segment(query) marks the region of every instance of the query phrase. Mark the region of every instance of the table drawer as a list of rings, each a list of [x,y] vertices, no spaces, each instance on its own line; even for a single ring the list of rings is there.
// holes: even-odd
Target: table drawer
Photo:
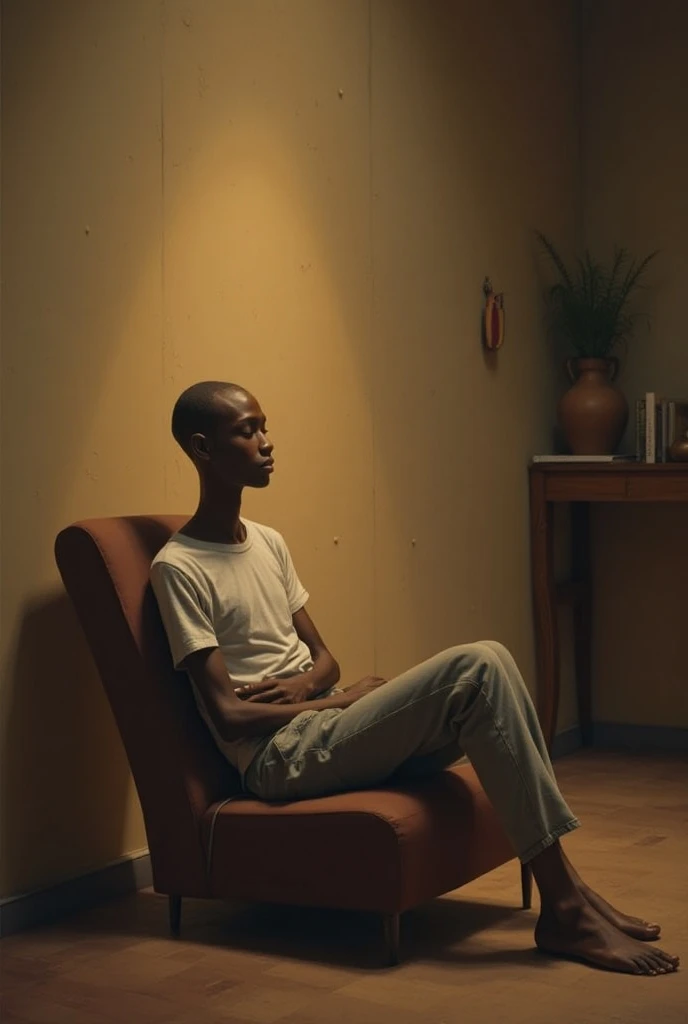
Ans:
[[[688,474],[686,470],[677,469],[673,471],[667,471],[652,477],[645,475],[630,475],[627,479],[627,500],[636,501],[654,501],[658,502],[677,501],[688,502]]]
[[[545,501],[622,501],[627,499],[627,477],[624,473],[602,474],[592,474],[584,471],[580,473],[573,472],[557,475],[545,476]]]

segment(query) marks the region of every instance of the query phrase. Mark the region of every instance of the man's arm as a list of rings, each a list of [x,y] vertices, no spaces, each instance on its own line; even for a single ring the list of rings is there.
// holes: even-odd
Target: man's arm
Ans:
[[[313,668],[289,677],[268,677],[258,682],[240,687],[238,691],[241,698],[254,702],[265,702],[283,704],[309,702],[339,681],[340,671],[338,664],[326,646],[313,622],[303,606],[291,617],[296,633],[309,649],[313,662]]]
[[[188,656],[181,666],[188,671],[199,691],[212,721],[222,739],[231,742],[238,739],[268,735],[284,726],[303,711],[348,707],[361,697],[383,684],[385,680],[375,677],[367,677],[350,687],[348,691],[327,697],[296,703],[277,704],[272,702],[253,702],[239,697],[235,691],[235,685],[228,673],[220,649],[216,647],[197,651]]]
[[[311,699],[334,685],[340,680],[340,669],[339,665],[328,649],[304,606],[291,616],[297,634],[309,649],[314,664],[312,669],[303,675],[308,677]]]

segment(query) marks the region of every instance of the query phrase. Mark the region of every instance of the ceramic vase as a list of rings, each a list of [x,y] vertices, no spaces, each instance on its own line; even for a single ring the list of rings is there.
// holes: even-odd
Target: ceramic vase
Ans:
[[[581,455],[614,454],[623,435],[628,418],[628,404],[624,395],[613,383],[618,371],[618,360],[614,358],[579,358],[568,360],[566,366],[572,385],[562,397],[558,406],[558,416],[560,425],[572,454]]]

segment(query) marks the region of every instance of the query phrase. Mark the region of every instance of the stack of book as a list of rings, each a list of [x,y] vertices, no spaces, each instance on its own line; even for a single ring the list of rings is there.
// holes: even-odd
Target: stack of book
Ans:
[[[530,460],[534,463],[606,463],[624,461],[636,462],[636,456],[632,454],[619,454],[585,455],[563,454],[547,453],[549,454],[534,454]]]
[[[659,397],[655,392],[647,392],[644,398],[636,401],[636,456],[638,460],[651,463],[670,461],[668,450],[675,439],[687,437],[688,431],[688,400],[670,400]]]

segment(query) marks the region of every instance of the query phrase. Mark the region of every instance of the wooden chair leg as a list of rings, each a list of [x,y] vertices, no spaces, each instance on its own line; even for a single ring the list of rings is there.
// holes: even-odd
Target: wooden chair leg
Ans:
[[[168,898],[169,923],[170,932],[173,937],[178,938],[180,934],[181,911],[182,897],[171,895]]]
[[[528,864],[521,864],[521,871],[522,905],[523,909],[530,909],[532,904],[532,870]]]
[[[385,950],[385,961],[388,966],[397,966],[399,962],[400,926],[400,914],[388,914],[383,916]]]

